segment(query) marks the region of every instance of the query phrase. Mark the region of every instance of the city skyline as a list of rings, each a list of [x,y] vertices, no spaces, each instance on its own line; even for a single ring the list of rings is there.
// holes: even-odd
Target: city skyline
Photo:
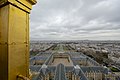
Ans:
[[[59,43],[54,41],[52,42],[44,42],[32,41],[34,42],[30,42],[30,68],[31,74],[35,75],[31,78],[34,80],[109,80],[107,79],[114,80],[120,80],[120,53],[120,42],[102,41],[98,41],[100,42],[95,41],[91,42],[92,41],[84,42],[71,42],[67,43],[67,41],[65,42],[59,42]]]
[[[120,5],[119,6],[120,1],[118,0],[90,0],[92,1],[86,0],[79,0],[75,1],[71,0],[53,0],[51,1],[45,0],[41,1],[38,1],[37,6],[36,4],[33,8],[33,11],[31,12],[30,31],[30,39],[32,40],[36,39],[34,40],[120,40],[120,36],[119,38],[120,32],[120,14],[119,16],[120,9],[119,11]]]

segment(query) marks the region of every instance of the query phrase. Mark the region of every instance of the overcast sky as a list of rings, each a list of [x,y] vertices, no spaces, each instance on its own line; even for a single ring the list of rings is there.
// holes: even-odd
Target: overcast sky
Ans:
[[[30,17],[30,37],[31,39],[46,40],[120,40],[120,0],[37,0],[38,2],[33,8]]]

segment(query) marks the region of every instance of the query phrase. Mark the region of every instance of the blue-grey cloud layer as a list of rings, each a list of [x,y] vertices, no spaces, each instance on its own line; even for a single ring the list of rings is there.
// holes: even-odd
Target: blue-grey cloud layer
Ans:
[[[34,6],[32,11],[31,14],[31,19],[30,23],[31,23],[30,31],[31,39],[40,39],[45,40],[43,39],[52,40],[50,39],[57,40],[70,40],[68,39],[76,40],[80,39],[81,40],[87,39],[98,40],[120,40],[120,0],[39,0],[37,4],[37,5]]]

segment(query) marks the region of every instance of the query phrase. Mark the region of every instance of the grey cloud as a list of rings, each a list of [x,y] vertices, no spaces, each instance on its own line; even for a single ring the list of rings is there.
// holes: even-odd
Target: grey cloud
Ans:
[[[34,6],[32,11],[31,14],[31,22],[30,26],[31,25],[30,29],[31,39],[48,39],[46,40],[53,39],[75,39],[107,39],[119,39],[120,41],[120,37],[117,35],[120,35],[120,14],[119,16],[120,10],[120,0],[39,0],[36,6]]]

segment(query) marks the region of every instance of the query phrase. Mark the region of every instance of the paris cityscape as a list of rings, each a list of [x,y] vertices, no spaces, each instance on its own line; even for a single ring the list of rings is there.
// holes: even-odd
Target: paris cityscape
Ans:
[[[120,80],[120,14],[119,16],[120,8],[120,1],[118,0],[76,0],[78,1],[72,0],[55,0],[49,1],[46,0],[38,2],[37,5],[32,8],[34,8],[32,12],[31,13],[30,44],[30,71],[32,76],[32,80]]]
[[[30,46],[30,71],[33,76],[32,75],[32,80],[120,80],[120,41],[103,41],[85,40],[79,40],[75,41],[71,40],[67,41],[56,41],[52,40],[54,41],[31,41]]]

